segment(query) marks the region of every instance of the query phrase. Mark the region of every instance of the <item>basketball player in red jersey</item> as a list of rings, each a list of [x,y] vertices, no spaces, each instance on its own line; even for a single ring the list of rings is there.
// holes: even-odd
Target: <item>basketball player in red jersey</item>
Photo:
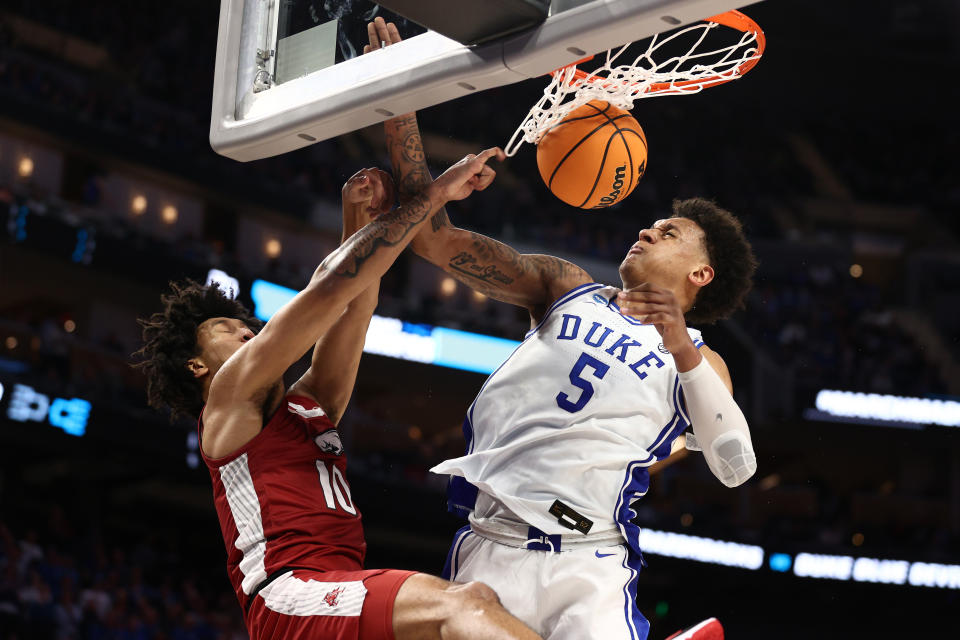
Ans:
[[[351,640],[435,638],[533,640],[540,637],[506,612],[491,589],[480,583],[456,584],[426,574],[393,570],[363,570],[365,546],[360,517],[346,480],[346,459],[336,427],[350,398],[369,321],[376,305],[380,277],[428,219],[448,200],[461,199],[489,185],[495,174],[485,163],[492,157],[504,159],[501,149],[491,149],[466,157],[393,212],[391,178],[377,169],[361,170],[343,188],[344,242],[320,264],[307,286],[263,326],[240,305],[215,288],[188,282],[162,297],[164,309],[143,322],[145,346],[140,350],[151,405],[199,417],[200,448],[211,475],[217,512],[227,549],[228,575],[238,598],[251,639],[316,638]],[[313,345],[311,368],[287,390],[282,374]]]

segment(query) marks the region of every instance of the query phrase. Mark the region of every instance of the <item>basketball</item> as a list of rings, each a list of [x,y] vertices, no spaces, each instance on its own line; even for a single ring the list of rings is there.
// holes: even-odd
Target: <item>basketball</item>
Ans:
[[[537,145],[537,162],[542,179],[553,194],[566,203],[584,209],[604,208],[622,200],[632,192],[645,171],[647,156],[647,144],[644,132],[637,121],[627,112],[604,101],[594,100],[576,109],[546,133]]]

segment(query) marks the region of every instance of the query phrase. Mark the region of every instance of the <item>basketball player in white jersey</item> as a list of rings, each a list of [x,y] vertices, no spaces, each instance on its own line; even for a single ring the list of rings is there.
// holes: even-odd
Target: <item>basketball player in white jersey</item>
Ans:
[[[491,585],[509,610],[547,639],[644,640],[650,627],[635,605],[638,576],[643,561],[633,505],[649,488],[649,467],[670,454],[672,441],[692,425],[691,447],[699,446],[710,469],[725,486],[737,487],[755,472],[756,463],[747,422],[732,396],[732,383],[723,359],[704,344],[699,331],[686,327],[686,321],[710,323],[735,311],[749,290],[756,261],[737,219],[707,200],[675,201],[673,215],[642,230],[620,265],[621,287],[598,284],[580,267],[549,255],[523,255],[496,240],[451,225],[442,208],[411,244],[416,252],[460,281],[490,297],[529,309],[532,326],[521,345],[485,382],[464,420],[467,455],[438,464],[432,472],[451,474],[451,509],[469,516],[470,525],[458,532],[449,554],[444,576],[453,580],[481,580]],[[400,196],[414,193],[430,180],[414,113],[387,123],[388,142]],[[400,40],[395,30],[378,18],[370,27],[370,48]],[[713,618],[673,638],[721,639],[722,628]]]

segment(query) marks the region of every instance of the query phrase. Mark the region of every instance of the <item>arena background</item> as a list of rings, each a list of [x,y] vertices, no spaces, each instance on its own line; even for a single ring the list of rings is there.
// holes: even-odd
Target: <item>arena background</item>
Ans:
[[[655,639],[714,614],[732,639],[953,636],[960,591],[960,404],[960,282],[957,96],[953,83],[960,69],[960,7],[949,0],[834,3],[770,0],[744,9],[766,30],[769,52],[746,79],[690,97],[644,101],[633,111],[650,140],[649,171],[622,205],[595,213],[565,207],[545,190],[529,146],[500,169],[494,188],[448,208],[453,222],[528,249],[569,257],[608,282],[637,231],[667,212],[673,197],[708,196],[742,217],[762,263],[747,308],[729,321],[703,328],[705,340],[725,357],[753,433],[760,469],[746,485],[730,491],[713,479],[699,455],[677,456],[655,476],[638,520],[655,535],[638,597]],[[153,311],[168,279],[204,279],[213,267],[237,279],[241,299],[249,304],[255,280],[297,289],[339,239],[339,185],[359,167],[388,164],[379,125],[272,159],[242,165],[214,154],[207,143],[218,2],[94,3],[12,0],[0,11],[0,346],[0,630],[3,638],[243,638],[240,613],[225,577],[223,544],[190,423],[172,424],[145,406],[142,378],[128,366],[139,339],[135,318]],[[444,482],[426,468],[461,449],[460,418],[485,377],[480,373],[367,353],[344,425],[354,497],[363,513],[369,542],[368,564],[439,572],[457,520],[444,512]],[[378,316],[517,340],[526,328],[524,314],[446,283],[442,273],[406,254],[384,279]],[[426,150],[435,173],[468,152],[505,142],[542,87],[533,80],[421,111]],[[823,390],[875,393],[882,396],[820,395]],[[925,398],[927,402],[891,401],[889,395]]]

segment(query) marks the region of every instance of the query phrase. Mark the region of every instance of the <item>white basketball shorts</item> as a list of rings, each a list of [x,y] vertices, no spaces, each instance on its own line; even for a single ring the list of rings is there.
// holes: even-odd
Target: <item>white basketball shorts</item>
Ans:
[[[646,640],[650,625],[636,606],[637,585],[641,564],[640,556],[625,544],[601,547],[583,546],[557,552],[519,548],[481,537],[467,526],[457,532],[448,557],[443,577],[458,582],[481,581],[495,590],[506,609],[547,640]]]

